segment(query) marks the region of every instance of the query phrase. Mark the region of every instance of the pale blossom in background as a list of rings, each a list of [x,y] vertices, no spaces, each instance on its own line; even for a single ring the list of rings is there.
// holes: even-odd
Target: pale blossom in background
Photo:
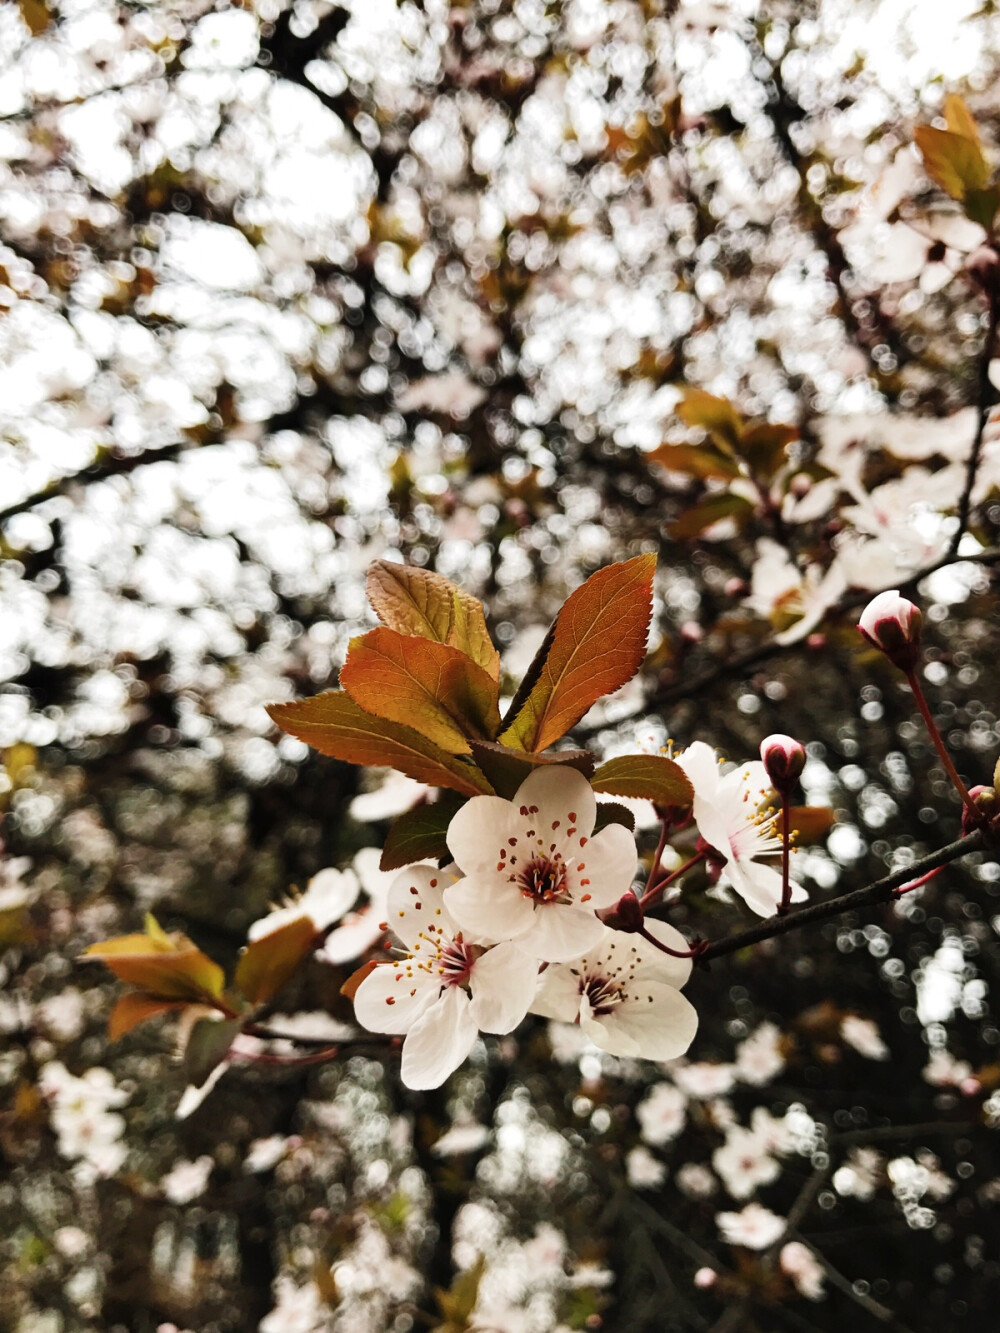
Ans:
[[[724,1212],[716,1215],[716,1222],[722,1239],[728,1243],[754,1250],[764,1250],[779,1240],[786,1230],[786,1220],[759,1204],[751,1203],[739,1212]]]
[[[800,1294],[811,1300],[823,1299],[825,1271],[814,1251],[800,1241],[790,1241],[783,1246],[779,1255],[779,1266],[784,1273],[791,1278],[794,1285]]]
[[[636,1108],[636,1116],[639,1121],[642,1137],[648,1144],[661,1145],[676,1137],[685,1128],[687,1099],[678,1088],[666,1081],[655,1085]]]

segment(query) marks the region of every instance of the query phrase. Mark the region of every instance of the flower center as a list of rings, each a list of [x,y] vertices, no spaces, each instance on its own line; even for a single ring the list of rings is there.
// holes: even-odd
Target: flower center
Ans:
[[[579,993],[586,996],[593,1015],[597,1017],[607,1015],[622,1000],[625,988],[623,984],[597,975],[580,979]]]
[[[441,983],[448,986],[464,985],[469,980],[473,965],[482,950],[464,941],[461,932],[454,939],[441,949],[435,962]]]
[[[567,872],[562,857],[557,854],[552,858],[541,856],[534,857],[516,877],[524,896],[539,904],[545,904],[558,901],[567,895]]]

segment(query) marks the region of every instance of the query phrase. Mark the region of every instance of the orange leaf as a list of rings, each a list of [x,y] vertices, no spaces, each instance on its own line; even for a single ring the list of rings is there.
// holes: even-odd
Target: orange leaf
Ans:
[[[367,581],[367,596],[380,620],[389,628],[405,635],[413,635],[453,647],[466,654],[496,680],[499,676],[500,657],[489,636],[482,603],[439,574],[388,561],[377,561],[370,568]]]
[[[944,118],[949,131],[971,141],[978,146],[980,142],[979,132],[971,113],[964,99],[959,94],[950,94],[945,97],[944,108]]]
[[[490,784],[477,768],[443,750],[411,728],[368,714],[343,691],[328,691],[309,699],[293,703],[269,705],[267,710],[272,719],[282,730],[300,739],[322,753],[346,762],[361,765],[388,765],[419,781],[455,790],[467,795],[492,794]]]
[[[304,959],[312,950],[317,937],[316,926],[307,915],[291,921],[273,931],[250,942],[239,960],[234,979],[236,985],[253,1004],[267,1003],[293,977]]]
[[[796,844],[801,845],[811,845],[820,842],[836,821],[835,811],[827,807],[793,806],[790,810],[790,826],[796,833]]]
[[[677,414],[685,424],[702,429],[725,451],[738,449],[743,427],[742,418],[729,401],[698,389],[688,389],[676,409]]]
[[[104,963],[115,976],[138,987],[157,999],[201,1002],[216,1005],[222,993],[224,976],[222,968],[202,952],[185,936],[178,932],[166,934],[152,916],[147,916],[147,933],[123,936],[94,944],[84,951],[83,958]]]
[[[356,705],[382,718],[408,725],[451,753],[470,753],[469,738],[488,739],[495,735],[500,725],[497,682],[484,669],[455,647],[380,627],[352,641],[339,680]]]
[[[977,141],[961,134],[924,125],[915,129],[915,140],[923,158],[926,171],[952,198],[962,202],[969,193],[985,189],[989,181],[989,168]]]
[[[657,463],[668,470],[682,473],[701,478],[734,479],[740,475],[739,465],[734,459],[706,445],[685,445],[663,444],[645,455],[648,461]]]
[[[657,557],[648,553],[601,569],[572,594],[559,613],[541,665],[530,692],[499,739],[507,745],[533,751],[544,750],[580,720],[594,702],[624,685],[637,671],[644,657],[652,606],[652,585]]]
[[[684,771],[672,760],[662,755],[635,754],[619,756],[605,763],[596,770],[591,781],[594,791],[620,796],[649,799],[664,806],[690,806],[693,800],[693,789]]]
[[[353,1002],[357,989],[370,973],[380,964],[375,960],[369,960],[356,970],[341,986],[340,992]]]
[[[186,1002],[181,1000],[166,1000],[141,992],[128,992],[119,997],[109,1017],[108,1036],[111,1041],[117,1040],[142,1022],[160,1013],[178,1010],[184,1008]]]

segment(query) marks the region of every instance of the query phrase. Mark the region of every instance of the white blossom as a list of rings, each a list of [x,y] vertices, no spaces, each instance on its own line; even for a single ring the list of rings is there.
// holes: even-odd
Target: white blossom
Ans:
[[[734,1198],[741,1199],[748,1198],[761,1185],[770,1183],[777,1178],[780,1168],[778,1161],[771,1156],[766,1146],[753,1131],[735,1125],[727,1133],[724,1145],[714,1152],[712,1161],[727,1190]]]
[[[540,961],[567,962],[598,946],[606,930],[594,912],[612,906],[630,887],[638,864],[633,836],[622,825],[612,824],[591,837],[598,807],[590,783],[574,768],[554,764],[538,768],[523,782],[511,802],[495,796],[475,796],[453,817],[447,833],[448,847],[465,877],[446,890],[447,908],[462,928],[492,940],[517,940]]]
[[[262,938],[298,919],[308,916],[318,933],[325,929],[344,914],[354,903],[360,890],[359,882],[353,872],[329,868],[321,871],[310,880],[305,893],[283,905],[275,908],[266,916],[253,923],[248,931],[248,939],[252,941]]]
[[[703,742],[695,742],[677,757],[677,762],[690,780],[694,791],[693,814],[699,833],[723,861],[721,881],[730,885],[759,916],[771,916],[782,899],[782,879],[780,871],[772,865],[760,863],[757,858],[781,853],[782,839],[776,834],[774,812],[764,805],[771,787],[762,762],[753,761],[723,774],[714,750]],[[808,897],[804,888],[792,882],[791,901],[801,901]]]
[[[783,1070],[786,1062],[781,1049],[781,1032],[773,1022],[763,1022],[736,1048],[735,1071],[740,1080],[754,1086],[763,1086]]]
[[[214,1164],[214,1159],[206,1154],[194,1160],[179,1160],[169,1172],[161,1178],[160,1185],[165,1197],[171,1202],[178,1205],[184,1205],[199,1197],[205,1192]]]
[[[512,1031],[524,1017],[533,998],[537,979],[537,962],[509,941],[489,948],[461,930],[445,904],[445,874],[430,867],[418,866],[405,870],[390,887],[387,906],[390,924],[405,948],[400,960],[377,965],[359,986],[354,999],[357,1020],[369,1031],[407,1035],[403,1045],[401,1075],[408,1088],[420,1089],[438,1087],[467,1057],[480,1031],[502,1034]]]
[[[854,1015],[846,1015],[842,1021],[840,1027],[840,1035],[845,1042],[864,1057],[878,1061],[884,1061],[890,1059],[890,1051],[882,1038],[877,1025],[874,1021]]]
[[[812,1250],[802,1242],[792,1241],[785,1244],[780,1251],[779,1264],[782,1271],[791,1278],[794,1285],[800,1294],[811,1300],[823,1299],[825,1270]]]
[[[639,1145],[628,1152],[625,1161],[628,1183],[635,1189],[656,1188],[666,1180],[666,1166],[643,1145]]]
[[[776,1242],[785,1232],[786,1220],[757,1203],[750,1203],[739,1212],[724,1212],[716,1215],[716,1222],[723,1240],[731,1244],[754,1250],[764,1250]]]
[[[678,1088],[666,1081],[655,1085],[636,1108],[636,1116],[639,1122],[643,1139],[652,1145],[662,1145],[677,1136],[682,1130],[686,1122],[686,1112],[687,1098]]]
[[[697,1012],[678,991],[690,975],[691,961],[668,956],[639,935],[620,932],[601,925],[602,934],[595,946],[574,962],[550,964],[544,973],[530,1011],[561,1021],[577,1021],[595,1045],[613,1055],[660,1060],[672,1059],[688,1049],[697,1028]],[[670,948],[685,950],[684,936],[665,923],[647,919],[646,929]]]

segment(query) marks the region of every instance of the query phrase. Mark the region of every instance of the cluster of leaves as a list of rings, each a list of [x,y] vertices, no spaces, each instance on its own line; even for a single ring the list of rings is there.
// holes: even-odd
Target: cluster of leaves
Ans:
[[[597,701],[628,683],[642,664],[651,616],[655,555],[644,555],[600,569],[569,597],[551,627],[502,719],[499,704],[500,657],[489,636],[482,604],[437,573],[382,561],[375,563],[368,577],[368,596],[383,625],[353,640],[339,678],[343,688],[301,702],[270,705],[268,712],[280,728],[325,754],[350,763],[388,766],[449,794],[399,817],[389,831],[381,862],[384,871],[446,853],[445,832],[462,799],[486,793],[510,799],[532,768],[545,763],[568,763],[588,776],[595,791],[609,795],[647,798],[663,806],[690,807],[692,791],[683,771],[665,755],[639,755],[614,759],[597,767],[589,750],[551,750]],[[609,802],[601,806],[605,820],[635,824],[625,807]]]

